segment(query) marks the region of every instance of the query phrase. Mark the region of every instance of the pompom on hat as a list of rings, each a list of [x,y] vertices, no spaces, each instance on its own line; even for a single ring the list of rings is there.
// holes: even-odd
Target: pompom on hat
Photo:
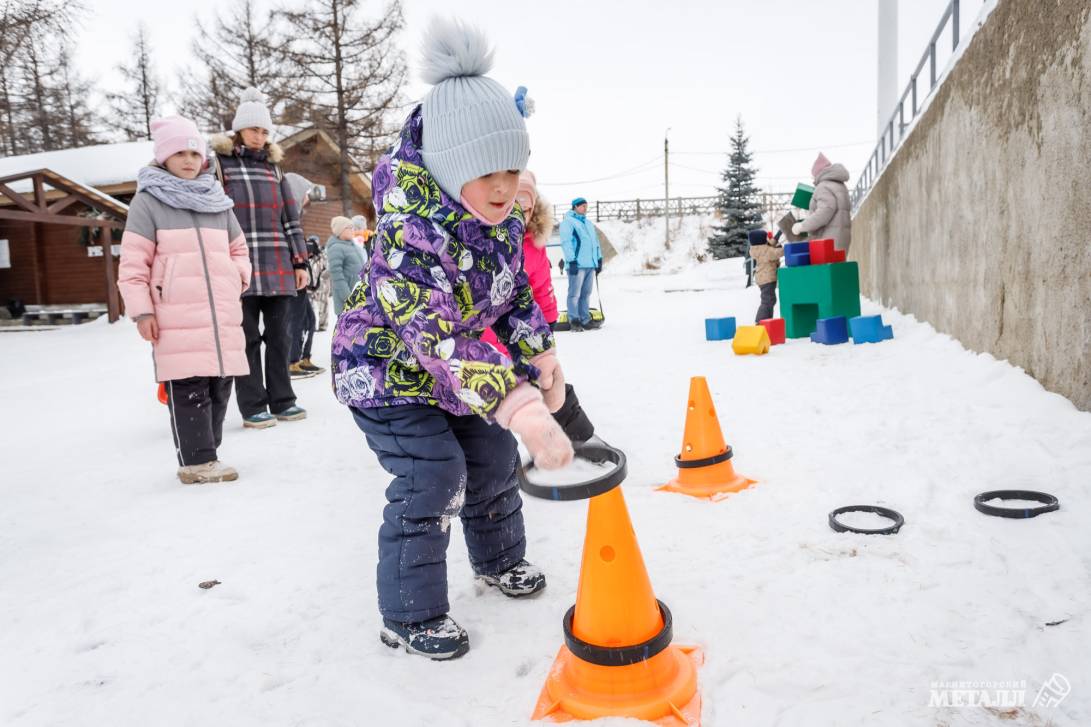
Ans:
[[[485,75],[492,67],[493,51],[481,30],[454,19],[434,18],[425,34],[421,78],[433,86],[422,102],[423,136],[421,153],[426,167],[446,194],[455,200],[460,199],[462,187],[468,182],[491,173],[508,170],[525,170],[531,151],[524,116],[513,95],[497,82]]]

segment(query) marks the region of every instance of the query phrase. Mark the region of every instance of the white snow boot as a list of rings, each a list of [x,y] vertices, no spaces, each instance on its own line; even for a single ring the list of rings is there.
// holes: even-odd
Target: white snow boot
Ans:
[[[238,473],[235,469],[216,460],[208,463],[179,467],[177,475],[182,484],[197,484],[212,483],[224,481],[233,481],[238,479]]]

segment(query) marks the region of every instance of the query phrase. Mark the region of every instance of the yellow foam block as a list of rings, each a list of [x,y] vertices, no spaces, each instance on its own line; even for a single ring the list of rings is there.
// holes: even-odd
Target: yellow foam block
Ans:
[[[741,326],[737,328],[732,346],[735,353],[739,355],[748,354],[762,355],[768,353],[771,345],[767,329],[761,325],[756,326]]]

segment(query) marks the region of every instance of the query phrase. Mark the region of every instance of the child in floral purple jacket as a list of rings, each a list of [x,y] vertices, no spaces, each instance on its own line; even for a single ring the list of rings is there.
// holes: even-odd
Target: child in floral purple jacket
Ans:
[[[448,616],[446,556],[451,518],[460,517],[476,577],[512,597],[531,596],[546,587],[543,573],[524,559],[526,540],[515,471],[518,454],[513,432],[519,435],[540,468],[568,465],[573,456],[572,444],[551,415],[564,401],[564,382],[549,327],[535,302],[522,266],[524,218],[514,203],[519,177],[529,158],[529,141],[524,120],[527,107],[487,76],[492,54],[482,33],[453,21],[434,21],[426,39],[424,80],[435,85],[405,123],[398,142],[373,172],[373,194],[379,217],[370,267],[347,301],[333,337],[333,382],[337,398],[350,409],[383,467],[392,475],[379,534],[378,593],[383,625],[379,636],[386,645],[436,659],[456,658],[469,651],[467,633]],[[510,359],[479,338],[490,326],[509,348]]]

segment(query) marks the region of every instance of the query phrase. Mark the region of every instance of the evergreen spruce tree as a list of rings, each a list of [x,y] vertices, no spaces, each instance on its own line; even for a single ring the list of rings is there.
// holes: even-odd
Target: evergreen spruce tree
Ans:
[[[737,120],[727,166],[722,175],[724,186],[718,188],[719,196],[717,207],[722,218],[721,224],[714,227],[713,235],[709,239],[709,250],[715,260],[746,255],[748,251],[748,230],[761,227],[763,223],[758,198],[758,189],[754,183],[756,171],[752,163],[752,153],[748,150],[749,138],[744,135],[741,115]]]

